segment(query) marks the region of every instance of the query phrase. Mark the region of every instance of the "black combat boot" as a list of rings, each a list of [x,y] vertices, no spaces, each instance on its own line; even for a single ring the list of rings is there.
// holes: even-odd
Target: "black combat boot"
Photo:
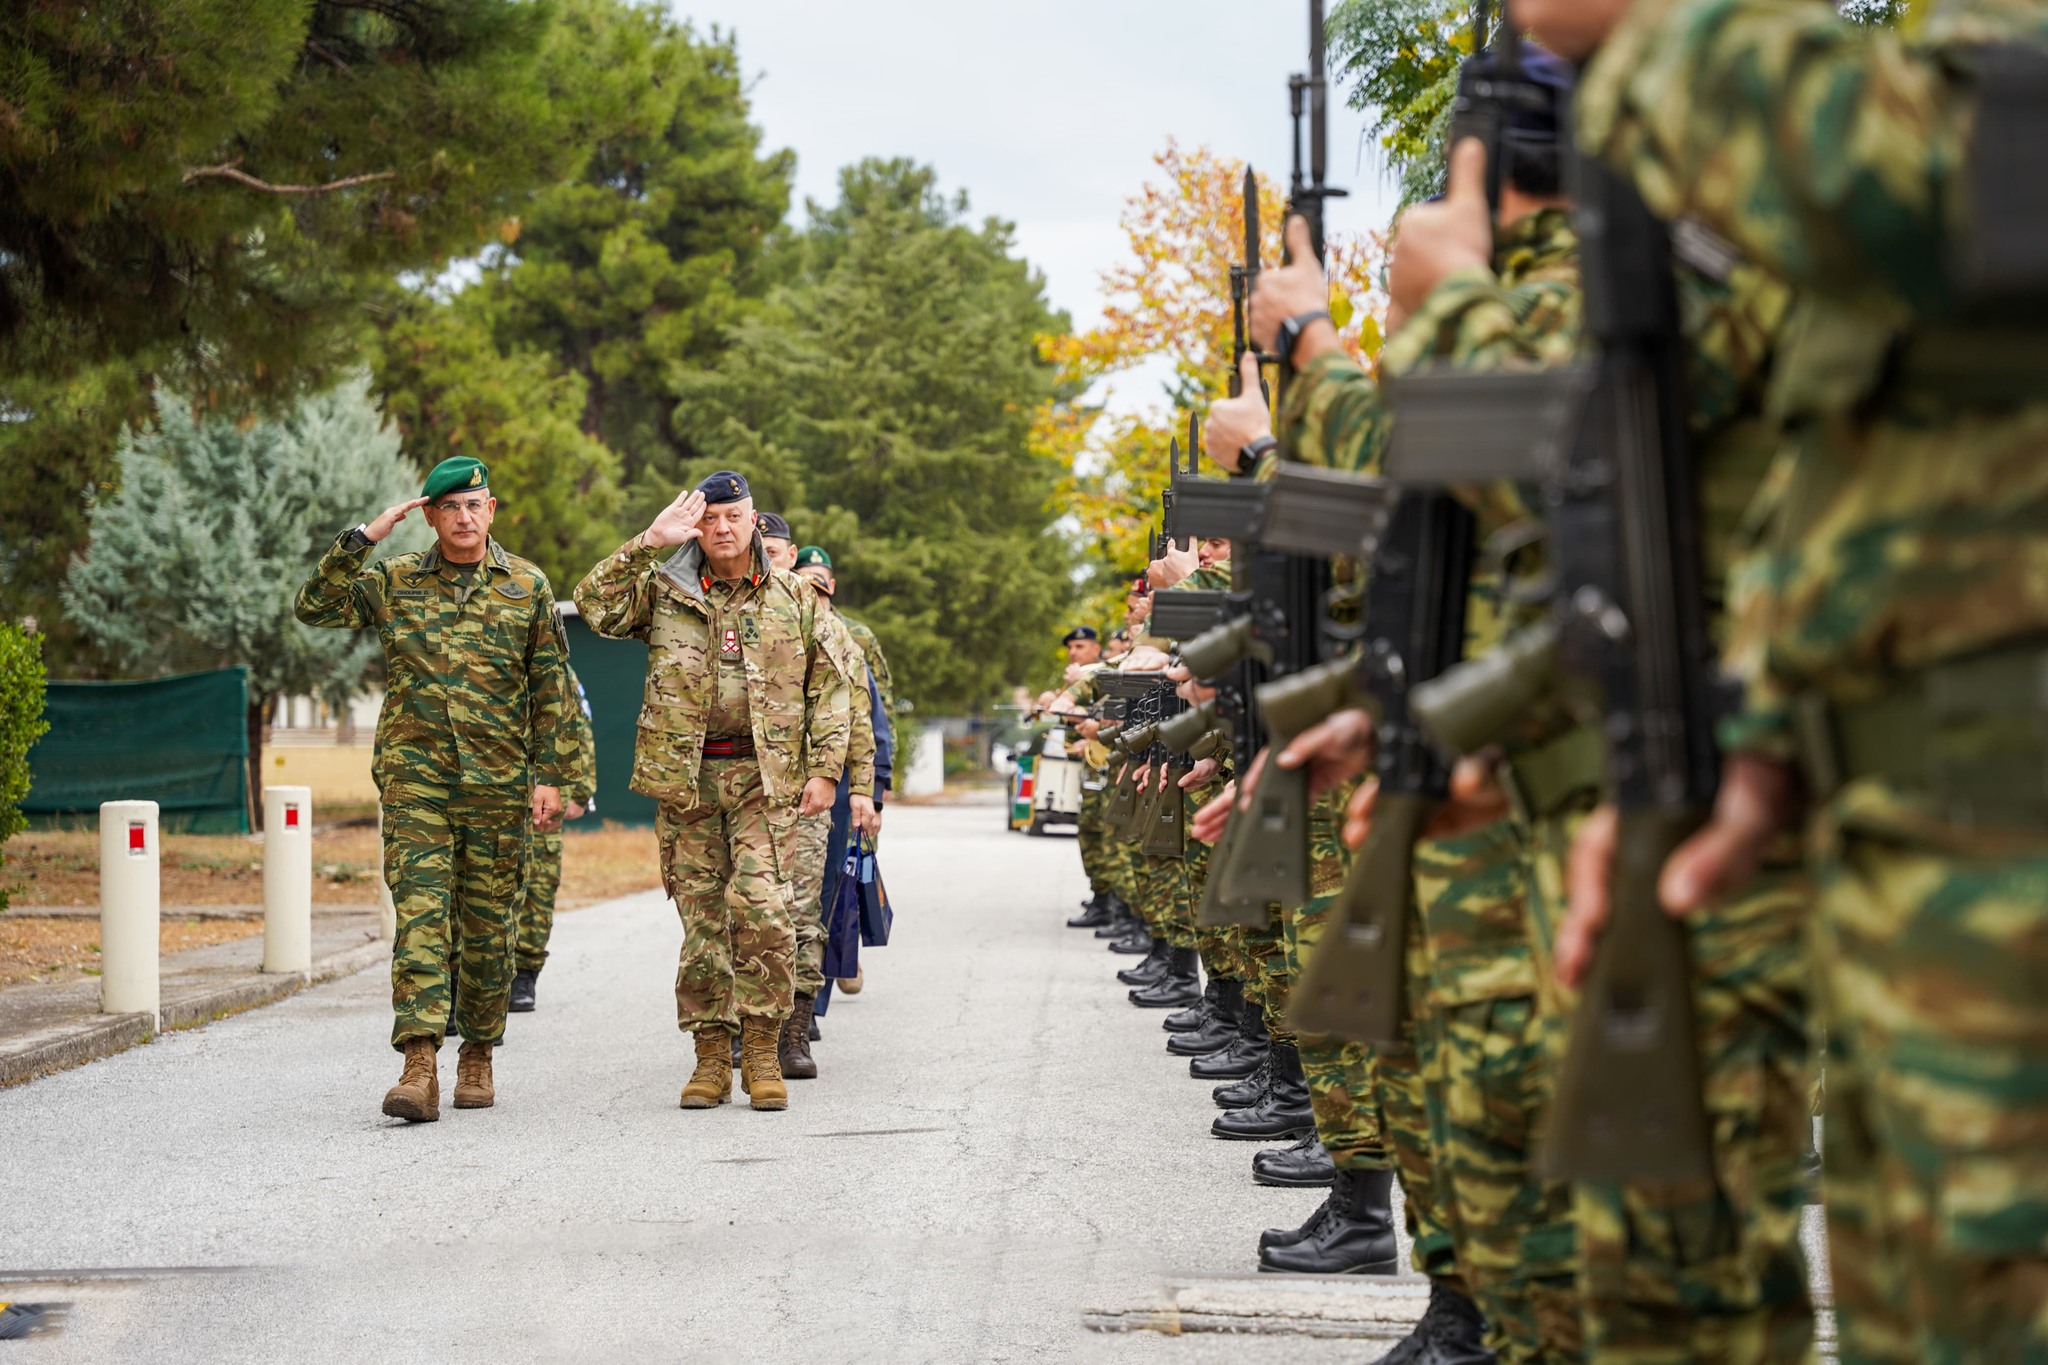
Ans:
[[[1212,1136],[1230,1140],[1269,1141],[1294,1138],[1314,1132],[1314,1120],[1296,1046],[1276,1043],[1271,1047],[1266,1092],[1250,1107],[1226,1111],[1212,1122]]]
[[[1149,955],[1153,950],[1154,939],[1149,930],[1139,921],[1134,921],[1135,928],[1126,936],[1112,941],[1109,945],[1109,952],[1122,955]]]
[[[515,970],[508,1006],[508,1012],[533,1012],[536,1007],[536,991],[537,969],[522,969]]]
[[[1111,898],[1107,892],[1095,891],[1088,899],[1082,902],[1083,914],[1066,920],[1067,927],[1081,929],[1096,929],[1107,925],[1111,918]]]
[[[1270,1186],[1293,1187],[1330,1186],[1334,1181],[1336,1172],[1332,1159],[1318,1136],[1313,1133],[1285,1147],[1264,1149],[1255,1154],[1252,1162],[1254,1182]]]
[[[1238,1039],[1219,1053],[1194,1059],[1190,1065],[1190,1074],[1194,1079],[1215,1080],[1239,1080],[1254,1075],[1269,1051],[1270,1037],[1264,1024],[1262,1007],[1247,997],[1240,1010]],[[1219,1087],[1218,1104],[1223,1103],[1219,1092],[1230,1087]]]
[[[1178,1056],[1199,1057],[1222,1051],[1240,1039],[1241,982],[1225,978],[1218,990],[1216,978],[1212,978],[1210,984],[1213,1004],[1203,1024],[1193,1031],[1172,1033],[1167,1040],[1167,1051]]]
[[[1162,1020],[1162,1028],[1169,1033],[1195,1032],[1203,1028],[1217,1015],[1218,1004],[1230,980],[1211,972],[1201,999],[1193,1006],[1167,1015]],[[1230,1017],[1234,1020],[1234,1011]]]
[[[1262,1254],[1271,1247],[1295,1245],[1311,1236],[1330,1211],[1331,1203],[1330,1197],[1326,1196],[1324,1201],[1318,1205],[1303,1224],[1295,1228],[1274,1228],[1263,1231],[1260,1236],[1259,1247]]]
[[[1432,1281],[1427,1309],[1415,1328],[1382,1359],[1381,1365],[1497,1365],[1498,1357],[1484,1345],[1484,1317],[1470,1297],[1449,1285]]]
[[[1162,939],[1151,939],[1149,949],[1142,961],[1116,972],[1116,980],[1128,986],[1139,986],[1148,985],[1159,979],[1166,971],[1171,947]]]
[[[1201,984],[1199,974],[1199,956],[1195,948],[1169,948],[1165,963],[1165,971],[1151,984],[1132,990],[1129,994],[1130,1003],[1141,1008],[1169,1009],[1191,1004],[1201,998]]]
[[[1106,895],[1109,912],[1108,920],[1094,931],[1097,939],[1112,940],[1126,936],[1139,923],[1128,904],[1113,892]]]
[[[1398,1268],[1398,1245],[1391,1214],[1392,1170],[1336,1172],[1327,1213],[1306,1237],[1290,1245],[1270,1246],[1261,1251],[1259,1269],[1263,1272],[1396,1275]]]

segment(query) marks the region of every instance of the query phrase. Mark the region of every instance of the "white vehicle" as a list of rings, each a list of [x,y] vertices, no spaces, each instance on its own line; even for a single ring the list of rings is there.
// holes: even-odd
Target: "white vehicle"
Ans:
[[[1043,835],[1049,826],[1059,824],[1073,826],[1077,833],[1085,765],[1079,755],[1068,756],[1065,729],[1056,726],[1045,734],[1032,770],[1031,814],[1027,832],[1033,835]]]

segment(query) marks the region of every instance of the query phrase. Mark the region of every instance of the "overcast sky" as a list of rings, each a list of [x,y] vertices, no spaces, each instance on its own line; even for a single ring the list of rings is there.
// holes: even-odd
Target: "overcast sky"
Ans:
[[[670,0],[673,10],[705,31],[714,25],[736,33],[758,123],[770,147],[792,147],[798,156],[797,198],[835,199],[837,169],[864,156],[907,156],[935,167],[946,190],[968,189],[976,218],[990,213],[1015,222],[1021,250],[1046,276],[1050,298],[1084,328],[1099,315],[1098,277],[1123,251],[1117,220],[1122,203],[1154,170],[1150,158],[1170,137],[1232,157],[1248,157],[1260,171],[1283,185],[1292,164],[1286,78],[1306,66],[1307,6],[1304,0],[1034,0],[1027,4],[967,0]],[[1384,226],[1394,198],[1356,116],[1332,85],[1329,180],[1354,194],[1329,209],[1332,229]]]

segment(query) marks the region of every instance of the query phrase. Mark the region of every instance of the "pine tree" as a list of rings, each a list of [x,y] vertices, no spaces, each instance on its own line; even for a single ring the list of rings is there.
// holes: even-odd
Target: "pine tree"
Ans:
[[[1039,357],[1038,339],[1067,325],[1043,299],[1043,282],[1016,253],[1010,225],[991,219],[970,227],[966,197],[941,195],[933,171],[904,161],[868,161],[842,171],[837,204],[810,206],[809,224],[794,247],[793,280],[773,292],[765,309],[734,329],[732,350],[711,374],[685,372],[676,423],[693,432],[705,452],[685,472],[685,481],[723,465],[746,471],[760,507],[788,515],[799,541],[825,544],[839,569],[841,603],[876,629],[907,695],[923,708],[979,705],[1042,660],[1043,644],[1072,600],[1068,548],[1052,531],[1059,465],[1032,444],[1032,414],[1054,388],[1053,368]]]
[[[260,812],[261,732],[269,704],[280,695],[316,693],[338,706],[359,689],[378,647],[370,634],[306,628],[293,617],[294,595],[339,531],[417,493],[420,475],[369,398],[367,378],[359,376],[330,391],[301,399],[280,417],[238,421],[216,413],[196,413],[189,400],[168,392],[158,394],[155,424],[130,428],[118,448],[120,492],[91,510],[89,553],[73,564],[62,593],[66,610],[104,655],[137,677],[242,665],[249,669],[250,792]],[[421,541],[416,517],[379,548],[388,554]]]

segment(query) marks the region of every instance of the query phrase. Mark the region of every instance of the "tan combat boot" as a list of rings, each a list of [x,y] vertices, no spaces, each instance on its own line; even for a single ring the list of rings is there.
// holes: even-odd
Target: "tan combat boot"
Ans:
[[[730,1102],[733,1066],[731,1032],[723,1025],[701,1025],[694,1033],[696,1068],[680,1094],[680,1107],[687,1109],[711,1108]]]
[[[749,1096],[751,1107],[757,1110],[783,1110],[787,1108],[788,1092],[782,1078],[778,1045],[780,1029],[777,1019],[751,1016],[742,1018],[742,1087]]]
[[[384,1114],[411,1122],[434,1122],[439,1118],[439,1090],[436,1057],[437,1045],[433,1037],[407,1039],[403,1045],[404,1065],[400,1081],[387,1092],[381,1109]]]
[[[492,1072],[493,1044],[465,1041],[459,1049],[457,1079],[453,1094],[453,1106],[459,1110],[492,1107],[494,1103],[494,1086]]]

